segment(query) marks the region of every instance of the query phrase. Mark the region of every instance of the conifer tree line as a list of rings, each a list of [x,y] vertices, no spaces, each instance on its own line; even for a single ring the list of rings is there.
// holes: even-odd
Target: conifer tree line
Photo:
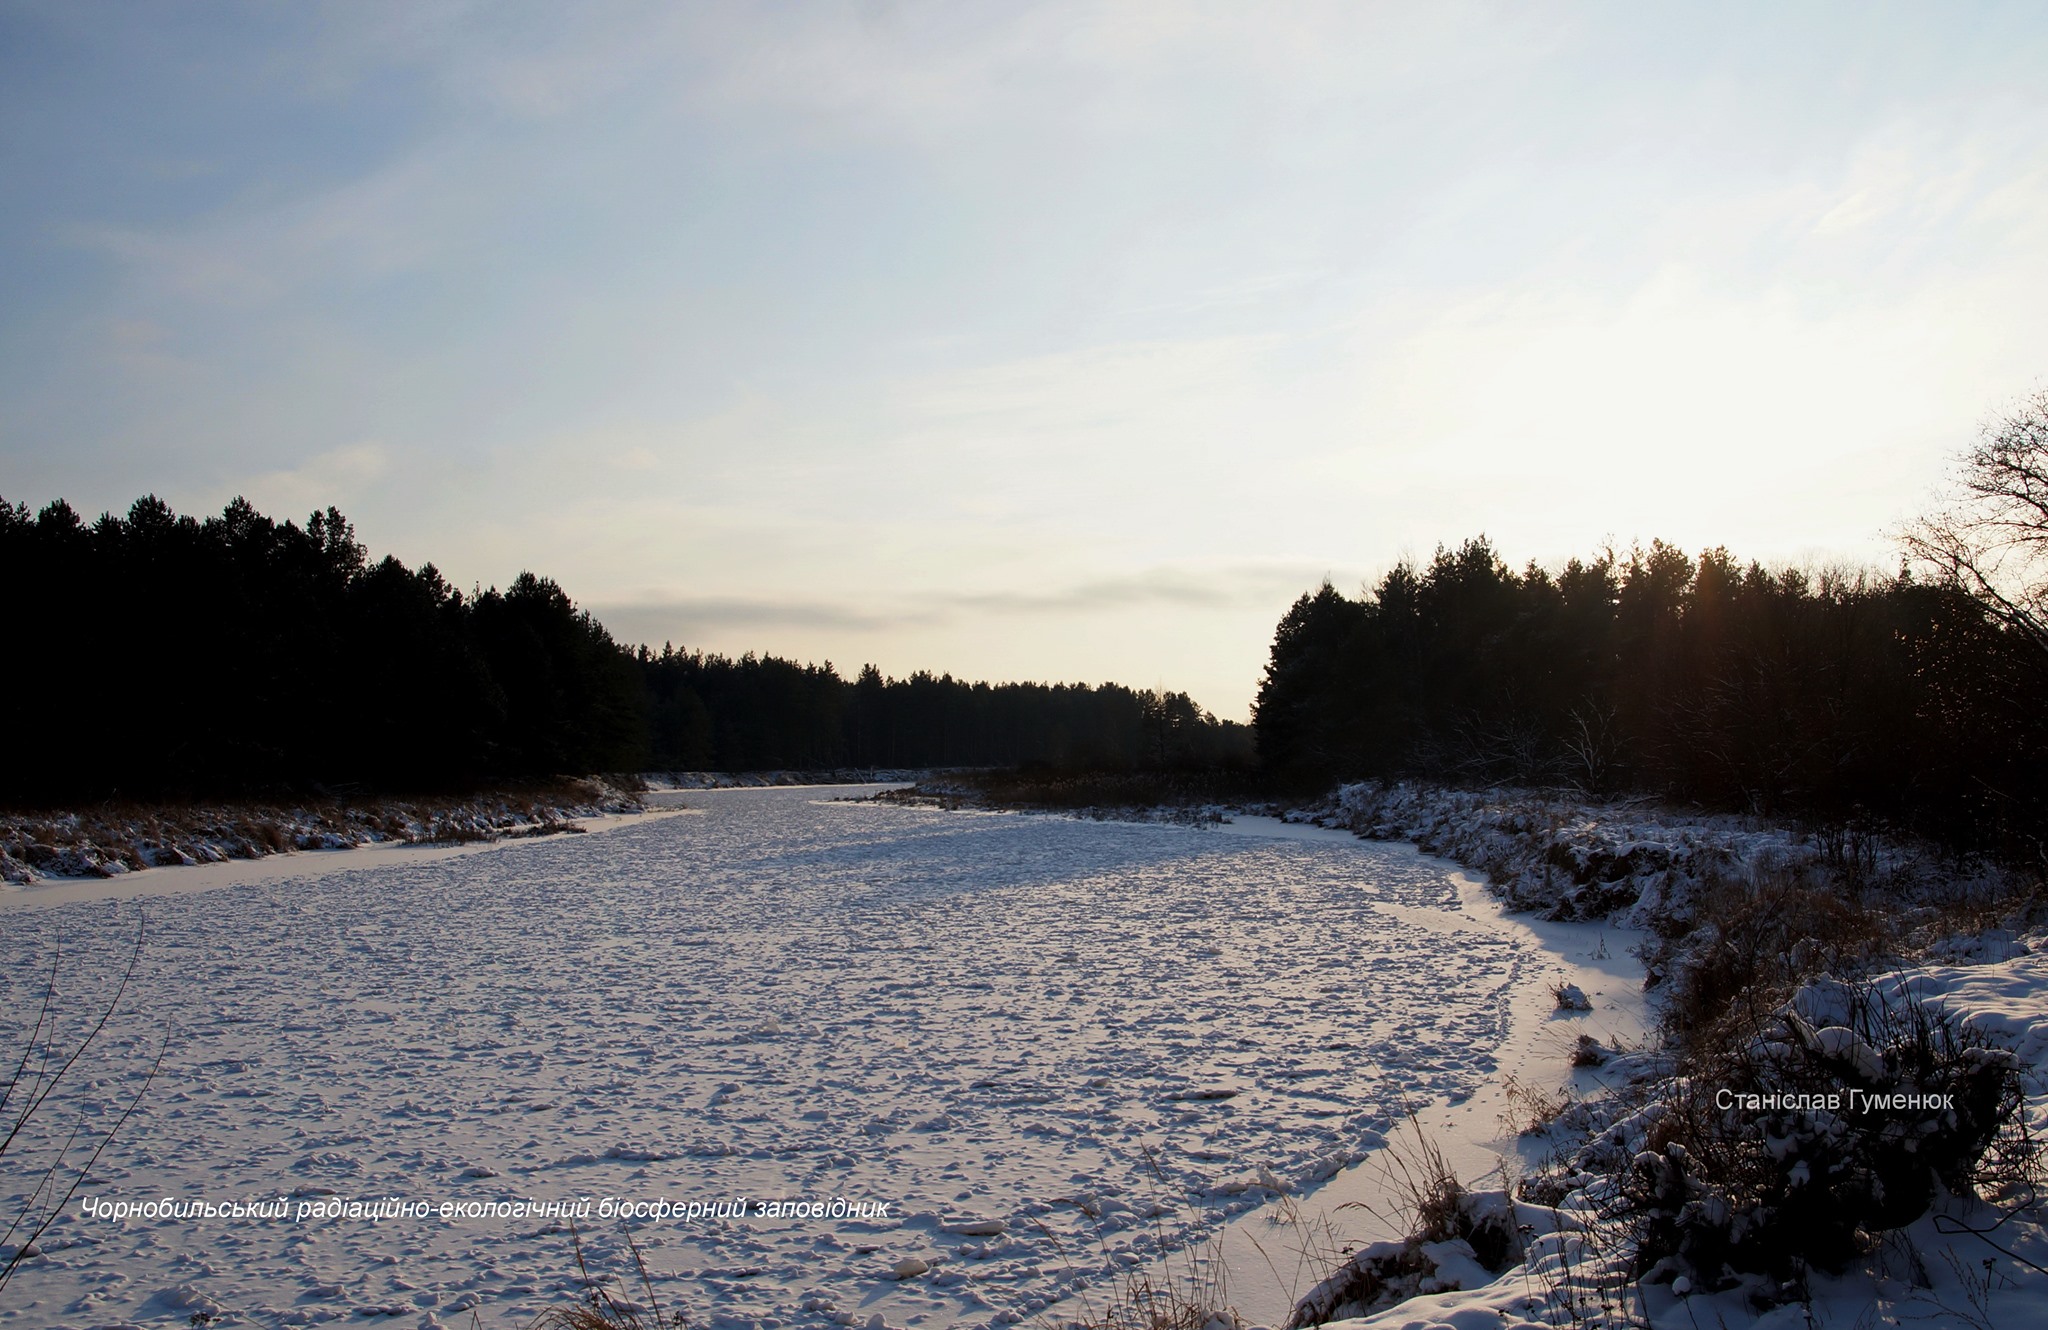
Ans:
[[[1572,787],[1598,796],[1644,794],[1724,810],[1845,824],[1861,820],[1910,829],[1958,847],[2038,856],[2048,801],[2048,650],[1954,579],[1770,569],[1714,548],[1694,558],[1666,543],[1569,562],[1555,574],[1532,564],[1517,573],[1483,536],[1435,554],[1425,567],[1404,562],[1354,598],[1327,584],[1299,598],[1279,624],[1254,712],[1258,751],[1270,770],[1305,780],[1416,777]]]
[[[89,523],[61,499],[36,511],[0,498],[0,576],[15,684],[0,695],[9,760],[0,766],[0,797],[13,805],[295,791],[461,789],[496,780],[665,768],[734,770],[855,766],[1005,765],[1036,762],[1129,766],[1203,764],[1249,757],[1248,728],[1215,721],[1184,696],[1116,687],[971,684],[948,677],[887,680],[871,668],[849,681],[832,669],[749,654],[740,658],[623,646],[551,580],[524,572],[505,590],[458,591],[430,564],[413,570],[390,556],[372,562],[347,520],[331,506],[301,523],[269,519],[241,498],[206,520],[177,514],[153,495]]]
[[[1198,769],[1251,764],[1250,727],[1216,720],[1185,693],[1135,690],[1115,684],[972,683],[919,670],[906,679],[886,678],[870,664],[851,681],[841,679],[829,662],[821,666],[750,654],[735,658],[665,648],[658,655],[642,647],[636,656],[651,701],[651,757],[653,769],[706,770],[824,769],[833,767],[1044,766],[1061,769]]]

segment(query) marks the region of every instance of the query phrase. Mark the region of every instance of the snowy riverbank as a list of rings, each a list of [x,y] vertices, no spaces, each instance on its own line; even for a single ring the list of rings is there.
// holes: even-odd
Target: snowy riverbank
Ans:
[[[1439,1106],[1421,1119],[1468,1195],[1431,1233],[1359,1249],[1316,1293],[1317,1312],[1376,1326],[1747,1325],[1871,1324],[1902,1319],[1996,1327],[2048,1323],[2048,1242],[2036,1193],[2042,1162],[2031,1144],[2048,1134],[2048,941],[2030,896],[2002,883],[1941,873],[1925,854],[1871,837],[1849,845],[1743,819],[1693,816],[1526,794],[1361,784],[1298,816],[1369,837],[1408,840],[1487,874],[1494,894],[1534,927],[1587,929],[1587,919],[1638,930],[1634,943],[1681,1002],[1693,1001],[1739,929],[1744,892],[1796,904],[1832,893],[1893,917],[1860,952],[1838,938],[1793,938],[1786,950],[1833,959],[1846,985],[1810,961],[1784,1016],[1754,1014],[1754,1041],[1717,1060],[1707,1036],[1648,1055],[1612,1059],[1605,1039],[1588,1051],[1611,1084],[1588,1094],[1587,1072],[1529,1063],[1528,1023],[1518,1023],[1501,1062],[1526,1065],[1515,1107],[1547,1120],[1510,1150],[1490,1142],[1523,1184],[1501,1195],[1502,1175],[1474,1150],[1489,1134],[1484,1124]],[[1767,1246],[1810,1192],[1858,1188],[1858,1169],[1905,1187],[1957,1141],[1973,1158],[1924,1204],[1883,1223],[1882,1186],[1865,1223],[1846,1226],[1838,1262],[1792,1261],[1792,1280],[1770,1276]],[[1358,1171],[1381,1209],[1417,1164],[1412,1145]],[[1995,1137],[1973,1146],[1971,1115],[1997,1086],[2016,1098]],[[1731,1189],[1725,1163],[1696,1158],[1702,1136],[1739,1159],[1753,1146],[1764,1175]],[[1970,1104],[1857,1121],[1857,1106],[1949,1098]],[[1808,1097],[1797,1111],[1773,1114],[1770,1093],[1796,1084]],[[1326,1242],[1336,1204],[1319,1197],[1312,1213]],[[1898,1140],[1921,1142],[1924,1159],[1896,1155]],[[1545,947],[1569,958],[1573,940],[1553,935]],[[1485,1239],[1520,1228],[1519,1238],[1494,1251]],[[1724,1112],[1731,1087],[1756,1096]]]
[[[2048,1243],[2036,1194],[2048,1121],[2048,946],[2035,893],[1991,870],[1962,871],[1929,850],[1849,827],[1808,834],[1781,824],[1522,791],[1473,791],[1404,784],[1350,786],[1287,816],[1292,823],[1413,844],[1475,870],[1445,929],[1525,929],[1536,944],[1530,975],[1516,985],[1496,1078],[1475,1095],[1418,1104],[1414,1122],[1336,1178],[1234,1221],[1212,1245],[1147,1267],[1124,1290],[1234,1314],[1241,1324],[1322,1323],[1391,1326],[1950,1324],[1996,1327],[2048,1323]],[[1720,1030],[1667,1038],[1692,1012],[1746,1000],[1724,986],[1749,983],[1765,1005]],[[1124,1318],[1114,1289],[1091,1288],[1056,1310],[1056,1320],[1098,1324]],[[1267,821],[1218,809],[1146,810],[1137,820]],[[1819,1111],[1769,1111],[1796,1086]],[[1716,1112],[1721,1091],[1749,1095]]]
[[[353,849],[369,845],[475,843],[578,831],[580,821],[638,811],[642,802],[636,790],[621,782],[590,778],[561,780],[530,788],[462,796],[337,798],[290,802],[247,801],[144,805],[109,805],[81,811],[0,814],[0,882],[20,887],[52,878],[110,878],[147,869],[224,863],[298,851]]]

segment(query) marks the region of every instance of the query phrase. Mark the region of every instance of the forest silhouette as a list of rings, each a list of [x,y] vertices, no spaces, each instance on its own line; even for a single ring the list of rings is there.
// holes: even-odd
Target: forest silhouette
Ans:
[[[1461,783],[1563,786],[1596,796],[1641,795],[1716,809],[1844,826],[1858,821],[1912,831],[1956,847],[2036,855],[2048,782],[2048,654],[1959,587],[1912,576],[1767,568],[1712,548],[1695,559],[1666,543],[1569,562],[1555,576],[1534,564],[1514,572],[1483,537],[1437,552],[1425,567],[1403,562],[1356,598],[1325,585],[1299,598],[1280,622],[1254,712],[1259,754],[1269,769],[1309,780],[1426,777]]]
[[[181,517],[153,495],[89,523],[61,499],[36,511],[0,499],[0,577],[17,637],[14,686],[0,701],[13,758],[0,771],[0,798],[17,805],[289,792],[452,790],[494,781],[606,772],[1046,765],[1117,769],[1207,767],[1249,760],[1248,727],[1216,721],[1184,694],[1104,686],[975,683],[924,673],[891,680],[870,666],[848,681],[828,665],[621,645],[552,580],[524,572],[506,588],[459,592],[430,564],[412,570],[390,556],[372,562],[347,520],[332,506],[300,523],[270,519],[239,498],[213,518]]]
[[[1394,570],[1354,598],[1327,584],[1297,600],[1279,623],[1250,727],[1218,721],[1184,694],[1102,685],[970,682],[919,671],[904,680],[769,657],[622,645],[550,579],[524,572],[507,587],[459,592],[433,567],[371,558],[336,508],[280,523],[238,498],[213,518],[181,517],[153,495],[89,523],[60,499],[35,512],[0,499],[0,577],[19,636],[5,725],[15,757],[0,776],[0,797],[15,805],[291,792],[424,791],[590,772],[1028,766],[1065,771],[1242,770],[1256,760],[1270,789],[1370,778],[1560,786],[1603,797],[1636,795],[1839,826],[1865,821],[2004,856],[2038,854],[2048,780],[2048,651],[1953,580],[1767,568],[1714,548],[1695,558],[1666,543],[1514,572],[1483,537]]]

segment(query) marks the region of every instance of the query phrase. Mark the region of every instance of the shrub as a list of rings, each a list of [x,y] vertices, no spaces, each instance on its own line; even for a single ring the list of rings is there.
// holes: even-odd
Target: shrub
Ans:
[[[1415,1141],[1389,1151],[1389,1176],[1410,1233],[1404,1240],[1368,1244],[1297,1302],[1284,1330],[1302,1330],[1337,1320],[1360,1316],[1420,1294],[1458,1287],[1457,1277],[1444,1269],[1462,1257],[1496,1274],[1523,1256],[1523,1246],[1514,1202],[1506,1192],[1471,1192],[1463,1186],[1436,1145],[1411,1119]]]
[[[1622,1177],[1622,1196],[1635,1225],[1636,1267],[1646,1280],[1688,1275],[1696,1287],[1721,1287],[1743,1273],[1796,1281],[1807,1267],[1837,1271],[1871,1247],[1872,1235],[1918,1220],[1942,1189],[1969,1198],[2004,1174],[2036,1170],[2039,1156],[2026,1136],[2018,1059],[1942,1011],[1863,983],[1829,982],[1810,989],[1753,1037],[1713,1057],[1695,1057],[1688,1076],[1673,1082],[1666,1109]]]

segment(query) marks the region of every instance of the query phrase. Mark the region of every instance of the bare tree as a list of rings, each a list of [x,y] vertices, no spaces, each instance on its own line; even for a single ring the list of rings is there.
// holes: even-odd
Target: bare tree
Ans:
[[[1615,708],[1611,702],[1589,697],[1568,711],[1568,723],[1563,740],[1566,777],[1580,790],[1589,796],[1604,797],[1612,791],[1620,765],[1622,749]]]
[[[2048,654],[2048,389],[2029,396],[2004,417],[1986,424],[1977,443],[1961,456],[1943,504],[1902,531],[1901,543],[1909,557],[1981,602],[1996,619]]]

